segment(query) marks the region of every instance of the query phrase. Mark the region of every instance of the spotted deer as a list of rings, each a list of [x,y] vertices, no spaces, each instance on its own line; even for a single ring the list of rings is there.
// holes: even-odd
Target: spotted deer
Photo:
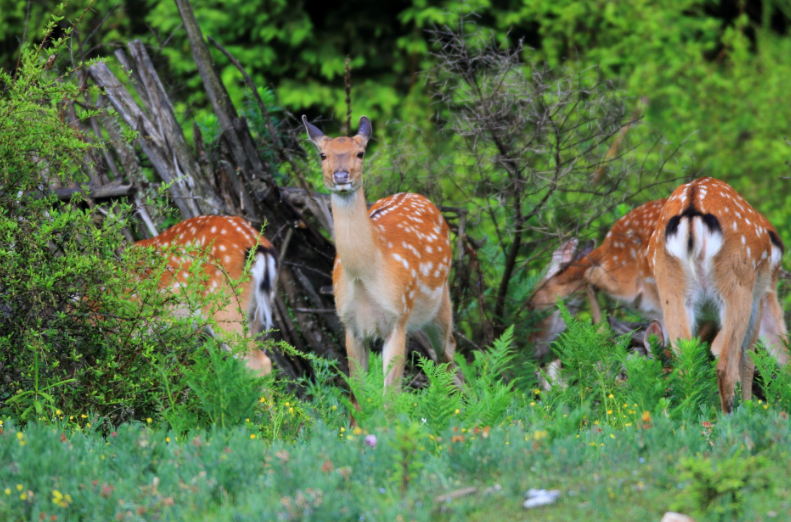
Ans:
[[[587,291],[594,323],[601,321],[601,313],[595,294],[600,291],[613,298],[624,303],[652,320],[661,320],[661,309],[646,254],[647,246],[665,200],[656,200],[641,205],[618,220],[607,234],[601,245],[594,249],[591,242],[578,252],[576,238],[564,243],[554,252],[546,273],[528,301],[527,308],[534,312],[556,307],[558,299],[566,299],[583,290]],[[549,351],[549,345],[566,329],[559,312],[554,309],[537,327],[528,339],[535,344],[537,357],[544,357]]]
[[[385,387],[399,389],[404,371],[406,338],[409,332],[424,330],[432,342],[441,361],[453,364],[455,349],[451,304],[448,283],[451,261],[451,250],[448,227],[439,210],[426,198],[418,194],[402,193],[380,199],[368,210],[363,187],[363,167],[365,151],[372,132],[371,123],[367,117],[360,117],[358,134],[353,137],[329,138],[302,116],[309,137],[319,151],[325,187],[330,191],[337,253],[333,271],[333,287],[337,312],[346,330],[346,350],[350,363],[351,377],[367,369],[369,353],[367,342],[375,338],[384,339],[383,366]]]
[[[272,308],[274,285],[277,272],[277,260],[274,247],[245,220],[239,217],[199,216],[180,222],[153,238],[136,242],[133,248],[146,248],[169,255],[168,265],[158,284],[160,288],[177,290],[187,284],[193,262],[188,255],[187,246],[204,249],[206,256],[202,269],[206,275],[204,295],[225,290],[232,298],[223,308],[216,310],[209,304],[203,310],[204,316],[211,313],[219,328],[228,333],[243,335],[245,323],[249,330],[248,352],[244,356],[247,366],[262,376],[271,373],[271,361],[253,340],[260,333],[272,327]],[[255,255],[248,275],[244,273],[249,252],[254,249]],[[240,294],[233,293],[230,280],[242,280]]]
[[[748,354],[754,347],[766,311],[767,321],[779,329],[782,322],[771,316],[779,312],[773,309],[776,299],[774,292],[784,248],[779,236],[763,216],[756,211],[732,188],[722,181],[707,177],[677,187],[663,207],[647,250],[649,266],[654,274],[663,314],[666,337],[671,342],[689,338],[706,311],[711,311],[718,317],[721,327],[711,346],[712,353],[717,357],[717,381],[723,413],[732,412],[735,383],[741,379],[743,400],[750,399],[754,365]],[[787,363],[788,355],[777,345],[773,350],[780,363]]]
[[[656,283],[647,253],[649,243],[660,217],[661,210],[667,199],[662,199],[642,204],[617,221],[598,248],[594,249],[590,245],[578,250],[575,238],[564,243],[554,252],[546,273],[528,302],[528,309],[536,311],[555,307],[557,300],[571,297],[583,290],[588,292],[594,323],[602,318],[595,295],[598,290],[625,304],[653,322],[643,336],[643,347],[648,354],[647,338],[652,334],[664,340],[664,321]],[[786,326],[776,291],[780,268],[779,257],[772,265],[772,281],[769,292],[764,299],[764,312],[758,333],[776,360],[783,365],[789,361],[785,346]],[[554,311],[541,321],[530,337],[536,348],[537,357],[543,357],[548,353],[550,345],[566,327],[558,311]],[[776,229],[761,215],[757,214],[763,227],[776,237],[782,248]],[[712,325],[708,322],[697,331],[698,336],[708,338]],[[550,373],[557,372],[557,368],[550,365]]]

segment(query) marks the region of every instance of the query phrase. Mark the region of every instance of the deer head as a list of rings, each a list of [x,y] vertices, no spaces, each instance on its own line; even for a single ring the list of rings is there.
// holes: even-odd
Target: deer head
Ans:
[[[542,357],[549,352],[549,346],[565,329],[565,324],[555,306],[559,299],[565,299],[584,287],[584,272],[583,265],[578,262],[586,257],[595,247],[595,241],[588,241],[578,250],[578,239],[571,239],[560,245],[554,252],[545,276],[536,286],[536,289],[527,302],[527,309],[533,313],[549,312],[536,327],[529,337],[529,342],[534,343],[537,357]]]
[[[360,117],[358,134],[350,138],[346,137],[330,138],[325,135],[316,127],[308,122],[307,118],[303,115],[302,119],[311,140],[318,149],[320,154],[325,187],[331,191],[342,195],[355,193],[362,185],[362,179],[363,161],[366,147],[372,132],[371,121],[365,116]]]

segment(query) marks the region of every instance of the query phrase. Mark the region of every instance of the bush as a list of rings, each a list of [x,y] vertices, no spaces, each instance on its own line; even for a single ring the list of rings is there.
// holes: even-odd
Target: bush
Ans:
[[[76,102],[98,95],[89,87],[87,91],[50,72],[41,47],[25,48],[16,78],[0,70],[0,248],[0,410],[24,422],[36,418],[55,419],[92,412],[109,425],[152,417],[162,408],[184,409],[201,425],[202,413],[221,424],[240,422],[259,383],[221,356],[214,343],[204,344],[202,330],[215,325],[200,318],[199,310],[220,308],[233,296],[224,294],[203,295],[205,253],[193,248],[159,254],[143,249],[124,249],[123,231],[132,210],[128,205],[86,206],[79,199],[62,205],[49,189],[65,180],[88,181],[92,155],[103,145],[86,140],[64,115],[70,106],[82,122],[98,115],[98,110],[82,110]],[[166,270],[169,253],[193,259],[191,283],[177,293],[160,290],[159,278]],[[66,46],[71,31],[54,40],[49,33],[62,18],[54,16],[45,39],[48,53],[54,56]],[[221,340],[233,350],[240,344],[238,339],[225,337]],[[224,389],[217,382],[219,376],[233,377]],[[232,399],[220,407],[209,399]],[[241,281],[230,281],[235,290]]]

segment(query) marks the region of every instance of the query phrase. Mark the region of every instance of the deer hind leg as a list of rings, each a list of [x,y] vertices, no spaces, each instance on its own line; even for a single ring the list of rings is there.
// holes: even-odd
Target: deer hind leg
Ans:
[[[714,340],[712,347],[712,352],[719,355],[716,371],[722,410],[727,414],[732,413],[735,384],[740,375],[747,379],[752,379],[752,360],[748,363],[742,360],[747,357],[744,351],[753,339],[755,334],[748,336],[751,329],[756,329],[756,325],[752,324],[760,320],[760,306],[753,303],[752,285],[744,281],[739,281],[722,294],[723,309],[721,313],[722,328]],[[742,382],[743,388],[751,388],[751,383]],[[745,393],[751,394],[751,390]]]
[[[752,399],[752,386],[755,368],[755,364],[750,354],[754,351],[759,331],[762,316],[766,312],[763,307],[765,302],[756,300],[754,303],[747,332],[742,347],[742,352],[740,364],[740,379],[742,386],[742,400],[745,401]]]
[[[395,326],[385,341],[383,349],[383,370],[385,374],[384,385],[385,383],[385,392],[389,388],[399,390],[401,385],[405,363],[406,337],[406,321],[402,321]]]
[[[452,307],[450,299],[448,286],[446,285],[443,292],[442,302],[436,316],[427,330],[427,332],[437,354],[438,362],[448,364],[450,369],[455,371],[455,382],[457,386],[463,386],[463,378],[455,362],[456,341],[453,335],[453,328]]]
[[[664,282],[659,289],[659,294],[666,333],[666,341],[671,344],[673,350],[677,352],[677,340],[682,339],[690,339],[694,317],[694,311],[691,304],[687,304],[687,297],[685,293],[688,284],[687,275],[678,260],[665,253],[660,252],[657,257],[657,261],[655,269],[657,281]]]
[[[786,338],[787,332],[783,316],[783,310],[778,300],[776,291],[776,282],[773,287],[763,300],[763,312],[761,318],[759,335],[764,338],[767,349],[777,361],[780,366],[786,365],[789,361],[789,357],[788,350],[786,346]]]

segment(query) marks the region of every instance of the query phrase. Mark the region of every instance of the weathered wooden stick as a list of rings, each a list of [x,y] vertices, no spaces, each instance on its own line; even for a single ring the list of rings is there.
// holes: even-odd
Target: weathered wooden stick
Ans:
[[[76,187],[57,189],[53,191],[60,201],[69,201],[77,194],[82,194],[84,197],[96,200],[125,197],[135,194],[136,188],[131,184],[112,183],[110,184],[97,187],[93,187],[87,184],[82,184]]]

